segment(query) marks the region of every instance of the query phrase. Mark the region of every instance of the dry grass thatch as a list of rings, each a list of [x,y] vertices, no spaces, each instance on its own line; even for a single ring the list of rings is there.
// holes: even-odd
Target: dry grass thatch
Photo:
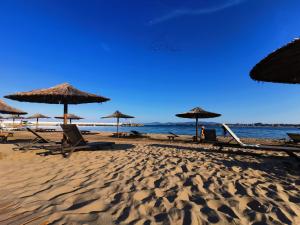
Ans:
[[[40,89],[27,92],[20,92],[13,94],[5,96],[7,98],[14,100],[25,102],[47,103],[50,104],[70,104],[93,103],[98,103],[105,102],[111,99],[105,97],[96,95],[81,91],[75,88],[71,85],[67,83],[64,83],[50,88],[44,89]]]
[[[119,111],[117,111],[112,114],[108,116],[102,117],[103,118],[135,118],[132,116],[124,114]]]
[[[7,104],[2,100],[0,98],[0,113],[5,114],[23,115],[27,114],[27,112],[22,111],[18,109],[12,107]]]
[[[78,120],[83,119],[83,118],[73,114],[66,114],[68,120],[69,119],[74,120]],[[53,118],[60,119],[64,119],[64,116],[57,116]]]
[[[27,117],[27,119],[47,119],[51,118],[51,117],[43,115],[44,114],[37,113],[35,114],[34,114],[31,116]]]
[[[251,70],[250,75],[251,78],[258,81],[263,81],[281,83],[289,83],[293,84],[300,83],[300,39],[295,39],[295,40],[268,55],[268,56],[261,61]]]
[[[186,118],[190,118],[194,119],[199,118],[213,118],[221,116],[221,114],[210,112],[206,111],[199,107],[197,107],[185,113],[177,114],[176,115],[177,117]]]

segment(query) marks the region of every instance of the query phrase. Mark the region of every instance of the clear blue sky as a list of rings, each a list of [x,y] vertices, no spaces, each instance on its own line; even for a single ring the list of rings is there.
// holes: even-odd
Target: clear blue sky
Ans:
[[[69,82],[80,89],[108,97],[113,100],[103,104],[88,104],[71,106],[69,111],[94,121],[104,121],[99,118],[118,109],[122,112],[136,116],[138,122],[167,121],[184,121],[173,115],[185,111],[197,106],[212,111],[222,113],[223,116],[214,120],[228,122],[300,122],[300,86],[253,82],[249,76],[249,71],[258,61],[272,51],[300,35],[300,0],[294,0],[164,0],[97,0],[82,1],[76,0],[30,0],[26,1],[2,0],[0,4],[0,96],[18,91],[27,91],[32,89],[48,87],[65,82]],[[7,100],[9,104],[32,113],[39,112],[53,116],[62,113],[62,106],[41,104],[23,103]]]

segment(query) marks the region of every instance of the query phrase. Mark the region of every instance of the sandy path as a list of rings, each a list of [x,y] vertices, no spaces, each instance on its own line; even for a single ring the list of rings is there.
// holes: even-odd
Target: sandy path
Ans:
[[[195,146],[190,144],[181,144],[121,143],[113,150],[74,153],[70,159],[65,159],[58,155],[45,157],[36,155],[32,152],[23,153],[11,151],[12,145],[0,145],[1,158],[0,163],[0,224],[133,224],[255,224],[300,224],[300,171],[297,163],[292,159],[284,157],[258,157],[251,155],[227,154],[210,151],[196,151]]]

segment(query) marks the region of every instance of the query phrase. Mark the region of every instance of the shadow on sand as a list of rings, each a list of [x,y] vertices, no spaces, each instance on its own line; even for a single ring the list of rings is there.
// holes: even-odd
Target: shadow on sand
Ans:
[[[90,152],[107,151],[119,151],[126,150],[126,151],[135,147],[135,145],[131,144],[114,144],[113,147],[105,147],[100,149],[92,150],[76,150],[74,153],[81,151]],[[45,151],[36,153],[38,155],[43,156],[54,155],[58,155],[62,154],[60,150],[61,149],[57,149],[57,151],[51,150],[52,151],[46,150]],[[43,149],[37,149],[40,150],[45,150]]]
[[[152,144],[148,146],[163,148],[172,148],[178,150],[187,150],[194,151],[207,154],[214,161],[219,164],[221,164],[230,169],[234,167],[240,167],[241,169],[245,169],[249,168],[266,172],[268,174],[276,175],[276,177],[280,177],[280,179],[285,179],[286,175],[289,174],[300,177],[300,164],[298,160],[292,157],[287,156],[269,155],[262,153],[253,152],[256,150],[243,151],[241,150],[226,150],[206,149],[199,147],[192,147],[175,145],[159,144]],[[189,160],[194,161],[196,160],[192,156],[187,158]],[[230,155],[229,156],[224,157],[224,155]],[[300,180],[296,181],[300,183]],[[255,161],[252,160],[255,159]]]
[[[26,143],[30,143],[31,139],[25,139],[17,138],[19,139],[8,140],[7,142],[3,143],[0,144],[21,144],[19,143],[23,144]]]

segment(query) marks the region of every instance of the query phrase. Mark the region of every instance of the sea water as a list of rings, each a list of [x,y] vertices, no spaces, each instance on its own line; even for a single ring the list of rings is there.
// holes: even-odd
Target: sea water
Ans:
[[[300,129],[296,128],[278,127],[230,127],[235,132],[237,136],[245,138],[267,138],[276,139],[287,138],[287,133],[300,133]],[[146,125],[141,127],[119,127],[119,132],[130,132],[131,130],[135,130],[142,133],[156,134],[167,134],[170,132],[180,135],[195,135],[195,126],[185,125]],[[90,126],[84,127],[80,126],[79,128],[82,130],[98,131],[111,132],[116,132],[116,126]],[[223,136],[223,129],[219,126],[207,126],[208,129],[216,129],[217,135]]]

